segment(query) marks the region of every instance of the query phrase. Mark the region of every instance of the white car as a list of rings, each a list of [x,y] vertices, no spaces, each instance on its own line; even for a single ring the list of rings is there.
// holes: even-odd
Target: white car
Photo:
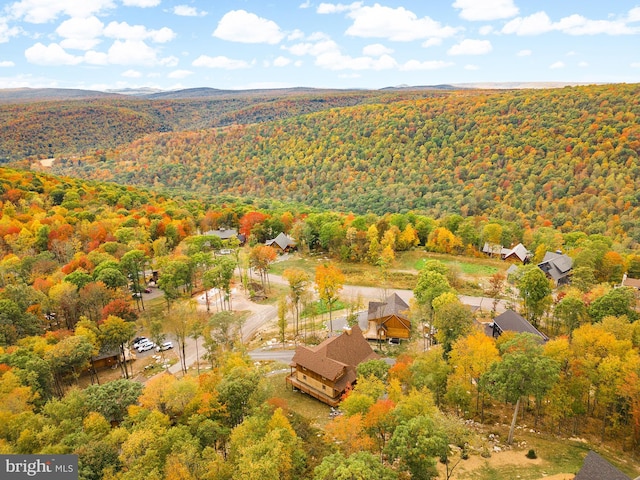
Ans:
[[[150,350],[155,347],[155,344],[152,342],[148,342],[146,343],[142,343],[138,345],[137,349],[139,353],[141,353]]]
[[[148,338],[144,337],[136,337],[134,340],[133,347],[137,349],[140,344],[151,342],[150,341]]]
[[[167,341],[158,346],[156,346],[156,351],[159,352],[174,348],[173,347],[173,345],[171,341]]]

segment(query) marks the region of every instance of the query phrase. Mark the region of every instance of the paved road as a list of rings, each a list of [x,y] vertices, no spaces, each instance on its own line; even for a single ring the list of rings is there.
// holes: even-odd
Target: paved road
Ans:
[[[248,310],[253,312],[247,319],[242,328],[242,336],[243,342],[249,341],[259,329],[277,317],[277,307],[272,305],[262,305],[251,302],[239,292],[235,291],[232,294],[232,308],[237,311]],[[360,299],[365,305],[370,301],[381,300],[392,293],[396,293],[408,304],[413,297],[413,292],[409,290],[345,285],[341,293],[341,298],[351,302]],[[275,360],[289,363],[293,355],[293,350],[276,350],[258,349],[249,353],[254,360]],[[482,297],[459,295],[461,302],[484,311],[492,310],[493,299]],[[194,339],[188,338],[186,342],[186,364],[190,367],[195,364],[197,357]],[[346,317],[342,315],[333,319],[333,330],[343,330],[346,324]],[[359,313],[359,324],[363,329],[367,329],[367,312],[364,310]],[[277,275],[269,274],[270,282],[278,284],[287,284],[286,280]],[[507,301],[499,300],[496,309],[499,314],[507,310]],[[176,374],[181,372],[180,364],[176,363],[169,368],[170,372]],[[199,353],[200,359],[205,352],[199,339]],[[204,307],[204,298],[198,298],[198,302]],[[168,338],[174,341],[174,347],[178,348],[175,339]]]
[[[379,301],[396,292],[403,300],[409,304],[414,295],[412,290],[396,289],[387,289],[380,287],[370,287],[350,285],[344,285],[340,295],[342,299],[354,301],[359,298],[366,304],[369,301]],[[493,299],[487,297],[459,295],[459,298],[462,303],[473,307],[477,307],[483,311],[489,311],[492,309]],[[270,274],[269,276],[271,283],[288,284],[281,276]],[[499,313],[504,312],[507,308],[507,302],[504,300],[499,300],[495,310]]]
[[[291,361],[296,350],[288,349],[275,349],[261,348],[249,352],[249,356],[256,361],[278,361],[284,363],[288,365]]]

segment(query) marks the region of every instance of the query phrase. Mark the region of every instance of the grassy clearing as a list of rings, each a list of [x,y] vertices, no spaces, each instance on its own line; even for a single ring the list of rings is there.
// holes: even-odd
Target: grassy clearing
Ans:
[[[315,276],[315,270],[318,265],[329,262],[336,264],[344,274],[345,278],[345,284],[373,287],[380,287],[382,274],[379,268],[373,265],[342,262],[335,260],[331,260],[324,257],[317,257],[301,258],[296,256],[292,258],[272,264],[269,272],[280,276],[286,269],[293,268],[305,271],[312,280]],[[408,289],[414,288],[417,277],[413,273],[401,271],[400,264],[395,264],[389,273],[386,286],[389,288]]]
[[[455,268],[463,274],[471,276],[490,276],[500,271],[504,271],[509,265],[495,260],[482,258],[460,257],[427,253],[424,258],[419,259],[415,262],[414,266],[418,271],[423,267],[426,260],[431,259],[439,260],[448,266]]]
[[[425,252],[421,250],[405,252],[398,252],[387,278],[386,283],[388,288],[407,289],[414,289],[418,273],[427,259],[439,260],[456,272],[466,280],[477,282],[486,278],[500,271],[506,271],[508,264],[497,259],[465,257]],[[294,256],[286,260],[273,264],[270,269],[272,273],[280,275],[288,268],[301,269],[309,274],[310,278],[314,278],[316,266],[329,261],[336,264],[344,274],[346,284],[376,287],[381,286],[382,273],[378,267],[364,263],[352,263],[342,262],[324,257],[304,257]]]

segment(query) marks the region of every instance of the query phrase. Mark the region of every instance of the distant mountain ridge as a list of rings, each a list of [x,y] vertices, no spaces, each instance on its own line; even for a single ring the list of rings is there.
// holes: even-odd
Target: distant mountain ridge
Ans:
[[[269,198],[359,214],[416,211],[439,217],[445,213],[513,219],[581,230],[590,233],[614,233],[616,227],[640,243],[640,122],[640,83],[523,90],[430,90],[361,92],[362,97],[347,97],[352,105],[328,107],[329,96],[290,97],[274,102],[261,102],[224,114],[226,120],[233,120],[228,128],[152,133],[99,157],[56,162],[52,168],[58,173],[127,184],[185,189],[193,194],[227,195],[257,200]],[[286,115],[277,115],[278,106],[286,106]]]
[[[83,89],[49,88],[22,88],[0,89],[0,103],[14,103],[55,100],[75,100],[101,98],[132,97],[151,99],[180,99],[211,98],[229,96],[290,95],[309,93],[365,91],[406,91],[437,90],[476,89],[527,89],[560,88],[567,86],[588,85],[588,83],[570,82],[482,82],[474,83],[423,85],[402,85],[385,87],[378,89],[343,89],[300,87],[265,89],[247,89],[243,90],[221,89],[206,87],[200,87],[171,90],[164,90],[146,87],[137,88],[113,89],[103,91]]]
[[[56,88],[13,88],[11,89],[0,89],[0,103],[16,103],[42,101],[67,100],[93,99],[98,98],[113,98],[120,95],[116,93],[91,90]]]

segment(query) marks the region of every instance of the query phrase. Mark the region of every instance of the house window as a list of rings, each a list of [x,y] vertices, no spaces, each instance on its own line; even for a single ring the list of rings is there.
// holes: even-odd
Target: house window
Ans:
[[[307,376],[305,375],[303,375],[303,379],[306,380],[307,378]]]
[[[324,385],[322,385],[322,389],[325,390],[326,390],[326,386]]]

